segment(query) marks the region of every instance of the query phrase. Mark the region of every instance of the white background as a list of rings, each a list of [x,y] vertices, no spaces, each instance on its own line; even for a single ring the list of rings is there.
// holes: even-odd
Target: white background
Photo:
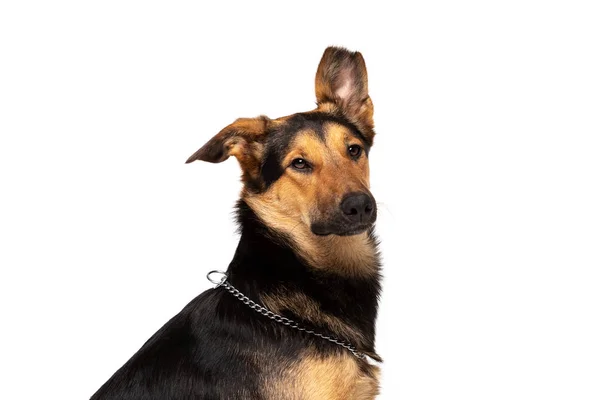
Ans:
[[[183,165],[187,157],[224,126],[238,117],[265,114],[273,118],[314,108],[313,76],[324,47],[334,44],[362,51],[368,66],[378,135],[371,155],[373,192],[380,206],[378,227],[386,267],[377,343],[384,360],[381,399],[600,399],[600,28],[600,15],[593,1],[415,1],[383,6],[370,2],[213,4],[145,1],[61,2],[5,1],[0,6],[0,266],[1,399],[86,399],[161,326],[209,284],[204,277],[208,270],[226,268],[237,242],[231,211],[240,188],[237,163]]]

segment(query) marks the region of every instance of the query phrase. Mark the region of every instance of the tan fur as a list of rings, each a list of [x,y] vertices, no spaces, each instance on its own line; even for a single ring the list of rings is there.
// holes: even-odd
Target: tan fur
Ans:
[[[310,352],[294,363],[276,379],[270,379],[264,385],[264,392],[268,399],[277,400],[373,400],[379,392],[379,368],[371,365],[365,366],[366,371],[361,370],[358,360],[346,354],[324,357],[319,356],[314,353]]]
[[[234,137],[225,141],[225,147],[229,156],[233,156],[237,158],[244,173],[245,179],[258,177],[260,171],[260,159],[264,146],[259,142],[246,141],[244,138]]]
[[[261,295],[261,301],[268,309],[276,313],[280,314],[285,310],[290,311],[307,319],[316,324],[325,324],[331,332],[338,336],[349,340],[360,348],[364,346],[365,337],[359,332],[343,322],[342,320],[322,311],[318,303],[306,295],[300,292],[292,292],[290,293],[278,293],[274,295]]]
[[[361,274],[373,272],[365,269],[374,265],[375,257],[373,248],[366,233],[350,236],[333,236],[319,237],[313,234],[310,229],[311,221],[327,218],[330,213],[337,212],[342,198],[348,193],[361,191],[369,188],[369,170],[367,157],[363,154],[357,162],[348,157],[347,150],[349,145],[361,143],[346,128],[335,123],[327,123],[325,127],[325,143],[309,130],[298,133],[283,161],[283,166],[287,166],[296,158],[304,158],[312,164],[313,170],[309,175],[286,169],[284,173],[266,192],[257,194],[244,191],[243,196],[247,203],[262,220],[268,226],[276,232],[291,238],[300,255],[313,265],[320,268],[334,268],[342,272]]]

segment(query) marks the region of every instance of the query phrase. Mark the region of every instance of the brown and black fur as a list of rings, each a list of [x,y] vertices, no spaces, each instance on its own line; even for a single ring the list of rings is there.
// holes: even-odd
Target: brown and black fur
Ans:
[[[376,215],[375,202],[369,190],[368,154],[373,142],[373,107],[368,92],[366,67],[361,54],[330,46],[325,52],[316,75],[317,109],[277,119],[264,117],[239,119],[221,131],[188,159],[218,163],[234,155],[241,165],[244,187],[236,209],[241,236],[238,247],[227,271],[229,282],[253,300],[304,325],[353,343],[361,351],[377,359],[374,346],[375,324],[380,283],[380,267],[373,227]],[[351,399],[374,399],[378,391],[378,368],[355,357],[345,349],[322,339],[293,329],[259,315],[222,288],[209,289],[197,297],[147,341],[138,352],[99,389],[92,399],[270,399],[274,400]]]

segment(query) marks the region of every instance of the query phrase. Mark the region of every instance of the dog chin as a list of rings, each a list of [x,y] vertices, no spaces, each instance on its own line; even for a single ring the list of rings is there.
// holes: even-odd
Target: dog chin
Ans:
[[[318,236],[327,236],[331,235],[342,236],[350,236],[357,235],[363,233],[371,228],[373,224],[362,224],[357,226],[347,227],[340,227],[328,226],[316,224],[312,224],[311,229],[312,233]]]

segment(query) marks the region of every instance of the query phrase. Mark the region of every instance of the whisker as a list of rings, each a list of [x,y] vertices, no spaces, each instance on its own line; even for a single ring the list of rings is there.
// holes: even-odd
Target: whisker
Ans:
[[[301,221],[299,222],[292,228],[291,233],[293,233],[296,228],[301,224]]]
[[[377,207],[383,209],[387,215],[391,216],[394,221],[395,221],[395,216],[391,208],[386,204],[388,203],[376,201]]]

